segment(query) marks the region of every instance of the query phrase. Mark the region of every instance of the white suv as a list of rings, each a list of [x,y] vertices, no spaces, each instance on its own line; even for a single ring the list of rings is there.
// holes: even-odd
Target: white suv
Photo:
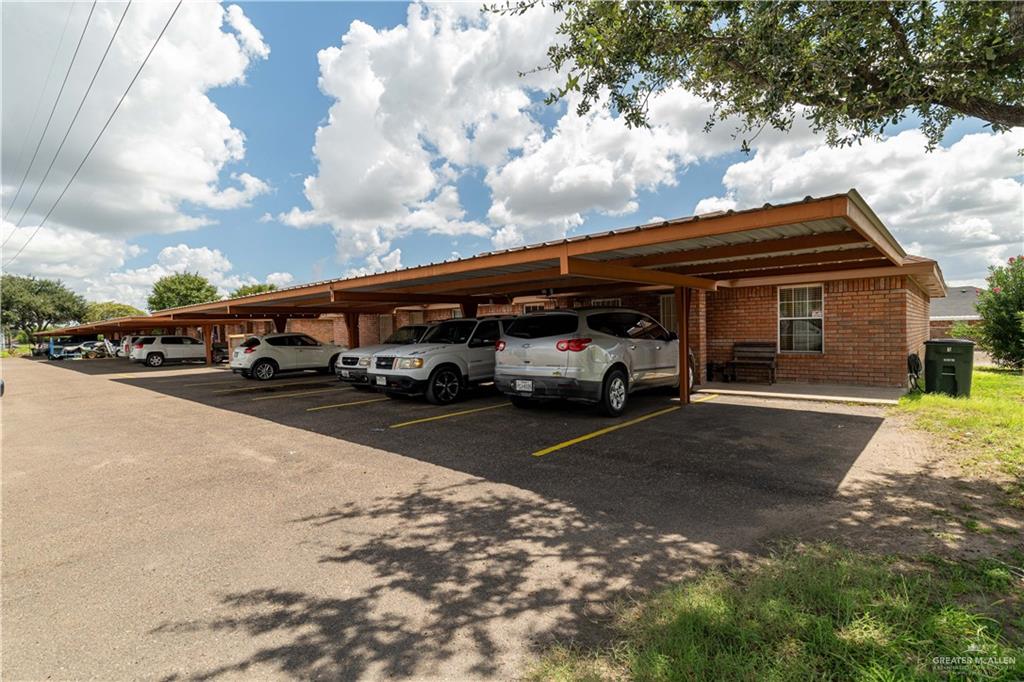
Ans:
[[[313,369],[332,373],[340,353],[347,349],[343,346],[322,343],[304,334],[294,333],[282,333],[262,336],[252,336],[235,348],[231,356],[230,365],[233,372],[241,374],[245,377],[265,381],[271,379],[280,372]]]
[[[386,338],[382,343],[348,350],[343,353],[335,368],[340,381],[353,384],[357,388],[364,388],[369,386],[369,379],[367,373],[373,354],[401,346],[417,343],[428,329],[428,325],[408,325],[399,328]]]
[[[470,385],[491,381],[494,375],[495,357],[495,345],[505,328],[514,318],[457,319],[448,320],[432,326],[418,343],[377,352],[372,357],[368,372],[371,384],[382,389],[388,396],[425,394],[427,399],[434,404],[447,404],[457,400]]]
[[[135,339],[130,352],[130,360],[137,362],[141,362],[151,367],[158,367],[168,362],[205,360],[205,348],[202,341],[193,337],[170,335],[152,336],[142,336]]]
[[[650,316],[635,310],[619,308],[590,309],[553,311],[519,317],[505,332],[496,349],[495,384],[500,391],[508,395],[516,406],[528,407],[537,399],[564,398],[596,403],[610,416],[619,416],[625,408],[629,394],[638,389],[662,386],[679,386],[679,340],[675,333],[669,332]],[[689,384],[692,389],[694,375],[694,358],[691,350]]]

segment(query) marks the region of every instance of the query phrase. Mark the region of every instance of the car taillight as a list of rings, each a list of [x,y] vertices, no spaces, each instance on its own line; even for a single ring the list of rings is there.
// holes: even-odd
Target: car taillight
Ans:
[[[559,340],[556,344],[556,349],[560,351],[577,352],[584,351],[593,340],[590,338],[573,338],[575,339]]]
[[[249,347],[245,348],[244,353],[248,354],[251,353],[255,352],[256,348],[255,346],[251,346],[253,347]]]
[[[506,347],[506,342],[502,340],[498,340],[495,345],[496,352],[497,351],[503,351]]]
[[[144,348],[144,344],[142,343],[136,343],[134,346],[135,349],[140,349],[140,350]]]

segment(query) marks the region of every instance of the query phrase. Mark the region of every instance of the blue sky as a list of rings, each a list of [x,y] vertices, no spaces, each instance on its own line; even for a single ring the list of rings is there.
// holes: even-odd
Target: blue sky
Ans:
[[[579,119],[571,103],[545,106],[541,99],[558,82],[552,74],[517,75],[541,63],[556,22],[546,10],[517,19],[483,19],[472,5],[413,5],[402,3],[263,2],[234,5],[186,4],[165,38],[137,88],[67,198],[11,270],[61,278],[93,299],[114,298],[139,304],[154,279],[178,268],[200,270],[226,293],[243,283],[266,280],[287,284],[434,261],[530,242],[724,208],[741,208],[858,188],[908,250],[938,259],[950,281],[980,282],[988,265],[1021,251],[1021,130],[996,136],[978,120],[957,120],[938,149],[927,154],[914,117],[858,147],[836,150],[799,122],[789,134],[765,132],[748,155],[741,152],[728,122],[704,134],[708,103],[674,90],[653,102],[651,130],[628,130],[604,109]],[[8,203],[25,164],[10,151],[41,130],[28,105],[54,97],[58,79],[45,77],[50,58],[62,69],[85,17],[85,5],[5,4],[3,196]],[[53,175],[70,169],[171,7],[165,3],[135,5]],[[66,120],[124,5],[100,5],[56,117],[55,132]],[[33,209],[20,229],[4,224],[15,245],[32,229]],[[51,132],[42,145],[43,158],[56,144]],[[66,19],[71,37],[57,42]],[[39,206],[55,189],[46,185]]]

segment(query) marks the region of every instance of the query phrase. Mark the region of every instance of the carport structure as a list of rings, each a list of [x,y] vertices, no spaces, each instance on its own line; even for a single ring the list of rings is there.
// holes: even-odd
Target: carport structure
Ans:
[[[267,320],[267,315],[255,315],[251,313],[236,313],[231,315],[210,316],[206,315],[193,317],[177,315],[173,318],[163,317],[142,316],[115,318],[60,329],[37,332],[34,336],[41,338],[75,335],[89,336],[102,334],[122,337],[126,335],[138,335],[156,330],[172,330],[179,327],[195,327],[202,330],[207,365],[213,364],[213,353],[212,332],[215,325],[233,324],[243,320]],[[295,313],[295,318],[314,318],[314,313]]]
[[[357,277],[325,281],[239,298],[159,311],[145,319],[166,324],[201,324],[234,319],[272,319],[280,332],[289,318],[343,314],[350,347],[359,346],[359,315],[392,312],[396,307],[435,303],[460,304],[465,317],[475,316],[480,305],[507,302],[518,296],[615,296],[634,293],[673,293],[680,338],[680,377],[688,374],[690,338],[689,317],[691,292],[746,287],[882,277],[906,277],[929,296],[945,296],[945,285],[936,261],[908,255],[855,189],[846,193],[747,210],[717,212],[482,254],[478,256]],[[690,399],[683,381],[679,397],[684,404]]]

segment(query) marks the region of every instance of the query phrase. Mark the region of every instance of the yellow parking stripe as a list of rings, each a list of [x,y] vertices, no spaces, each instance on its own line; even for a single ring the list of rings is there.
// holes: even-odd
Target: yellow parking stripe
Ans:
[[[435,421],[463,415],[485,411],[503,407],[507,407],[512,404],[507,402],[506,403],[448,413],[404,422],[390,425],[391,429],[401,428],[417,424]]]
[[[199,386],[220,385],[226,385],[239,379],[235,377],[233,378],[224,378],[217,381],[212,381],[195,383],[183,384],[180,386],[185,387],[195,387]]]
[[[647,420],[656,417],[681,409],[681,406],[673,406],[646,414],[636,418],[610,426],[552,446],[533,452],[531,456],[540,457],[565,448],[618,430]]]
[[[319,406],[305,409],[307,411],[314,411],[358,405],[385,401],[389,401],[390,398],[385,397],[383,398],[378,398],[335,404]]]
[[[258,401],[285,398],[305,396],[335,391],[348,391],[354,389],[343,387],[335,388],[319,389],[311,391],[303,391],[262,396],[249,399],[253,401]]]
[[[705,397],[695,399],[691,399],[691,404],[696,403],[704,402],[715,399],[715,398],[719,397],[719,394],[710,394]]]
[[[262,382],[254,386],[248,386],[239,388],[225,389],[210,391],[214,394],[219,394],[248,391],[261,390],[291,386],[314,385],[318,383],[326,383],[332,380],[328,377],[322,377],[316,380],[310,380],[282,383],[272,383]]]

